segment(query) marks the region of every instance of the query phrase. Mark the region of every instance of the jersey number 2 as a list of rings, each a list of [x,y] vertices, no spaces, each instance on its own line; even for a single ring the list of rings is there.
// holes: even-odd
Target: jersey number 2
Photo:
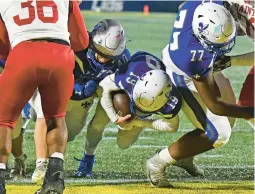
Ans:
[[[54,1],[50,0],[46,1],[35,1],[36,5],[37,6],[32,6],[33,0],[29,0],[26,2],[21,2],[21,8],[24,9],[28,9],[29,18],[23,18],[21,19],[20,15],[17,15],[13,17],[15,23],[20,26],[30,24],[35,20],[36,16],[36,12],[39,19],[40,20],[44,23],[56,23],[58,20],[58,13],[57,6]],[[44,8],[50,8],[52,11],[52,16],[46,17],[44,14]]]
[[[175,21],[174,26],[174,28],[181,29],[183,28],[184,22],[186,17],[187,11],[188,10],[182,10],[179,14],[179,20]],[[178,37],[180,33],[181,32],[174,32],[173,35],[173,43],[170,44],[170,50],[173,51],[178,49],[179,48],[178,45]]]

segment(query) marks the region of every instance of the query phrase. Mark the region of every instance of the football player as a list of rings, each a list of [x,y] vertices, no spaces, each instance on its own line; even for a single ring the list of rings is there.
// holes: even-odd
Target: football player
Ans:
[[[228,142],[231,134],[231,126],[227,117],[244,118],[254,118],[254,107],[250,107],[242,106],[222,100],[220,89],[221,85],[216,82],[213,73],[213,68],[216,58],[231,51],[235,43],[236,33],[235,21],[231,15],[223,6],[216,3],[196,1],[187,1],[181,8],[176,19],[169,44],[165,48],[162,53],[162,61],[166,66],[166,70],[172,81],[177,87],[183,97],[183,111],[196,128],[192,131],[187,133],[174,143],[168,147],[158,152],[152,157],[147,160],[144,165],[145,172],[152,184],[157,187],[172,187],[168,181],[165,172],[166,167],[184,158],[188,158],[215,148],[223,146]]]
[[[103,92],[101,102],[102,105],[110,119],[114,123],[119,124],[120,128],[117,135],[117,144],[120,149],[128,149],[138,138],[144,128],[150,128],[161,131],[177,132],[179,125],[179,118],[178,113],[182,104],[182,99],[176,87],[172,83],[169,77],[165,71],[165,67],[161,61],[157,57],[145,52],[140,51],[131,56],[127,69],[120,69],[115,73],[105,78],[100,84],[103,88]],[[130,105],[131,115],[121,115],[114,109],[111,93],[119,90],[125,90],[127,95],[130,97]],[[193,162],[193,158],[190,158],[184,161],[174,164],[183,168],[192,175],[195,176],[203,175],[203,170],[199,169]],[[119,121],[128,118],[129,120],[132,114],[135,117],[131,119],[131,121],[124,123]],[[148,118],[153,115],[158,115],[161,117],[157,119]]]
[[[0,29],[2,32],[7,29],[12,49],[7,59],[5,68],[0,77],[0,99],[1,103],[0,110],[0,126],[1,130],[0,141],[0,194],[6,193],[5,182],[6,165],[11,149],[11,132],[23,108],[34,92],[38,88],[41,94],[43,111],[47,122],[47,141],[50,159],[49,160],[48,169],[41,189],[36,192],[41,194],[48,193],[56,193],[61,194],[64,190],[63,163],[64,153],[66,147],[67,137],[67,132],[65,122],[65,117],[66,107],[72,93],[73,87],[73,70],[75,61],[73,52],[70,47],[69,35],[71,34],[71,45],[79,39],[80,45],[83,49],[87,47],[88,43],[88,35],[84,23],[77,20],[83,19],[76,1],[64,1],[60,0],[42,1],[27,1],[5,0],[0,2],[0,14],[5,26]],[[72,25],[77,24],[75,30],[68,32],[68,25],[71,21]]]
[[[98,86],[99,82],[108,75],[115,73],[116,69],[125,66],[130,57],[130,53],[126,47],[126,37],[124,29],[117,20],[106,19],[97,23],[90,34],[90,43],[88,49],[76,53],[76,63],[74,71],[75,83],[73,93],[67,107],[66,118],[66,123],[68,131],[68,141],[72,141],[75,137],[83,128],[91,106],[95,98],[101,96],[101,90]],[[75,174],[78,177],[82,177],[91,176],[94,163],[96,146],[102,138],[105,126],[110,121],[100,104],[98,104],[95,115],[92,120],[88,125],[87,134],[85,145],[85,151],[81,160],[78,168]],[[32,182],[40,183],[46,171],[48,154],[47,151],[47,146],[45,142],[46,125],[41,108],[40,95],[36,92],[30,102],[36,113],[38,118],[36,123],[35,134],[36,155],[37,157],[36,168],[32,176]]]
[[[220,63],[219,61],[219,66],[224,68],[232,66],[252,66],[243,84],[240,95],[239,99],[238,104],[248,106],[254,106],[254,51],[252,52],[235,56],[226,56],[222,57]],[[223,5],[229,10],[237,23],[239,27],[238,35],[247,35],[254,43],[254,29],[255,25],[254,20],[254,1],[231,0],[223,1]],[[254,128],[254,118],[252,118],[247,120],[250,125]]]

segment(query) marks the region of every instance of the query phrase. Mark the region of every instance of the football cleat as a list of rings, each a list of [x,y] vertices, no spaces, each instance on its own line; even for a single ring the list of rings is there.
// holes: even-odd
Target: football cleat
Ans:
[[[42,187],[34,194],[63,194],[65,188],[64,183],[63,163],[63,162],[64,161],[58,158],[50,158],[47,171],[45,175],[44,181]]]
[[[0,184],[0,194],[6,194],[6,192],[5,185]]]
[[[204,170],[198,167],[199,166],[195,164],[194,157],[190,157],[190,158],[183,159],[178,161],[173,164],[173,166],[175,166],[179,167],[183,169],[192,176],[194,177],[203,176],[204,176]]]
[[[163,188],[171,188],[173,187],[169,182],[167,179],[165,172],[165,170],[166,166],[162,164],[162,160],[159,157],[158,153],[156,153],[156,154],[147,160],[145,162],[143,166],[144,170],[145,173],[151,184],[156,187]]]
[[[47,169],[48,161],[46,160],[44,161],[42,161],[36,164],[36,168],[33,173],[32,178],[32,182],[38,184],[40,184],[41,185],[45,176]]]
[[[73,158],[76,160],[81,162],[80,163],[76,173],[75,172],[75,177],[91,177],[92,175],[92,171],[95,161],[95,155],[88,155],[84,153],[84,155],[82,159]]]
[[[26,172],[27,163],[26,165],[27,156],[25,153],[23,159],[17,158],[15,160],[12,168],[10,173],[10,177],[12,180],[16,180],[20,179],[25,178]]]

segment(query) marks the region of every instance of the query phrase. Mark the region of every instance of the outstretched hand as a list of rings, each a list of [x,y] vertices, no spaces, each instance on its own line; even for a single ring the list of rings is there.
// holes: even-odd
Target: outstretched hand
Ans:
[[[122,125],[127,123],[130,122],[131,115],[129,114],[123,117],[119,117],[117,121],[115,121],[115,124],[119,124],[117,125],[121,124],[122,124]]]

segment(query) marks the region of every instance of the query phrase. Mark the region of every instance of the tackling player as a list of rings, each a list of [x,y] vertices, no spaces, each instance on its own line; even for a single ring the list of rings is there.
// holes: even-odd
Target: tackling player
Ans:
[[[179,125],[179,113],[182,103],[182,98],[177,89],[172,83],[169,77],[165,71],[165,66],[158,58],[148,53],[140,51],[134,54],[128,64],[128,68],[120,70],[104,79],[100,84],[103,89],[103,93],[101,103],[104,109],[112,122],[119,124],[120,128],[117,135],[117,144],[120,149],[128,149],[138,138],[144,128],[150,128],[161,131],[177,132]],[[131,112],[134,117],[127,123],[119,122],[120,119],[125,118],[130,118],[131,115],[119,115],[113,107],[112,92],[119,90],[125,90],[130,99],[130,106]],[[200,169],[193,163],[193,157],[176,163],[175,165],[185,169],[189,173],[194,176],[203,176],[203,170]],[[153,115],[158,115],[162,118],[154,119],[149,117]]]
[[[88,36],[83,22],[78,25],[75,32],[72,31],[68,32],[68,22],[78,24],[78,19],[83,19],[79,9],[74,9],[79,5],[74,1],[64,1],[60,0],[42,1],[25,1],[5,0],[0,2],[0,14],[5,26],[0,30],[5,32],[5,27],[7,29],[12,49],[7,59],[6,66],[0,78],[0,126],[1,130],[0,141],[0,194],[6,193],[5,182],[6,165],[11,149],[11,129],[13,129],[21,111],[36,89],[38,87],[42,97],[42,105],[48,129],[47,138],[48,148],[50,157],[47,171],[42,188],[35,193],[42,194],[51,192],[61,194],[64,189],[63,166],[64,151],[65,151],[67,139],[67,132],[64,118],[67,104],[72,92],[73,86],[73,82],[74,54],[70,47],[69,35],[71,34],[71,42],[80,39],[83,49],[87,47],[88,41]],[[61,90],[64,86],[65,90]]]
[[[241,91],[239,99],[238,104],[246,106],[254,106],[254,51],[252,52],[241,55],[233,56],[224,56],[221,60],[219,65],[223,66],[223,68],[229,67],[230,66],[252,66],[246,78],[242,88]],[[255,25],[254,20],[254,11],[255,13],[253,1],[249,2],[250,1],[234,0],[229,0],[227,1],[223,1],[223,5],[229,10],[234,18],[238,23],[239,27],[238,35],[247,35],[254,43],[254,29]],[[248,123],[254,128],[254,118],[250,118],[252,119],[248,119]]]
[[[117,68],[123,68],[126,64],[130,57],[130,53],[126,47],[126,37],[124,29],[118,21],[110,19],[106,19],[97,23],[90,34],[90,43],[88,49],[76,53],[76,63],[74,71],[75,84],[72,96],[67,106],[66,119],[66,123],[68,131],[68,141],[72,141],[75,137],[83,128],[91,106],[96,97],[101,97],[101,90],[98,86],[99,82],[108,75],[109,75],[115,72]],[[76,177],[84,177],[92,175],[92,169],[94,164],[96,147],[99,142],[102,138],[105,126],[110,121],[105,112],[99,103],[96,109],[96,112],[92,120],[88,125],[87,134],[85,145],[85,151],[81,160],[78,168],[75,174]],[[46,171],[48,154],[47,151],[47,146],[43,138],[45,135],[45,122],[43,118],[43,114],[41,110],[40,96],[37,92],[33,97],[30,102],[35,111],[40,119],[36,123],[35,135],[36,155],[37,156],[36,167],[32,177],[32,182],[40,183]]]
[[[162,53],[162,60],[166,66],[166,70],[171,78],[172,82],[176,85],[183,97],[186,105],[183,111],[196,128],[196,129],[186,134],[170,146],[158,152],[152,157],[145,162],[144,169],[151,183],[157,187],[167,187],[171,186],[167,179],[165,172],[166,167],[184,158],[190,157],[224,145],[228,142],[231,134],[231,126],[227,117],[246,118],[254,118],[254,107],[247,107],[238,105],[224,101],[221,96],[220,87],[215,80],[213,73],[213,68],[216,57],[224,54],[230,52],[234,45],[236,34],[236,28],[234,20],[229,12],[223,6],[210,2],[203,3],[200,1],[187,1],[181,8],[175,22],[169,45],[166,46]]]

